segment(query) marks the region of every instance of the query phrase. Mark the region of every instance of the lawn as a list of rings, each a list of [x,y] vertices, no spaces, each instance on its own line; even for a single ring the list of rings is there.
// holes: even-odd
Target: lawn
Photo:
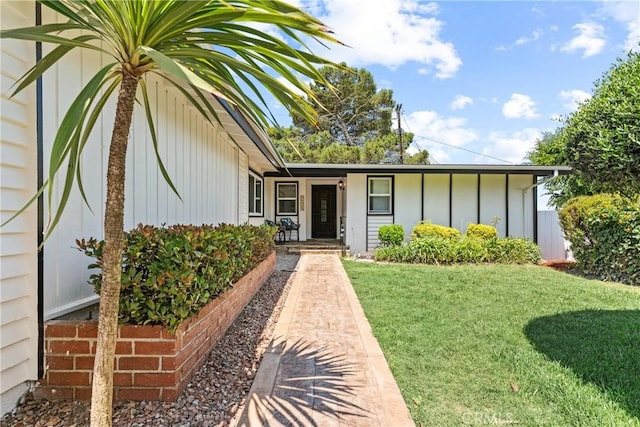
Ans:
[[[417,426],[492,425],[549,426],[640,426],[640,288],[583,279],[543,267],[500,265],[431,266],[363,263],[345,260],[344,265]]]

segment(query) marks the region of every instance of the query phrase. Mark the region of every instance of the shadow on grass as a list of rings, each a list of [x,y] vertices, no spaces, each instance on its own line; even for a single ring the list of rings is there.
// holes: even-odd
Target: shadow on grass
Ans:
[[[271,365],[269,369],[263,371],[268,373],[254,383],[251,396],[251,400],[247,402],[244,413],[239,422],[238,426],[269,425],[299,426],[321,426],[328,422],[349,425],[359,419],[358,425],[366,425],[367,411],[358,405],[358,385],[353,382],[354,369],[345,354],[338,354],[325,347],[301,339],[291,345],[280,344],[269,349],[262,362]]]
[[[569,368],[584,381],[594,384],[628,411],[631,416],[640,417],[640,310],[585,310],[560,314],[533,319],[525,328],[525,333],[537,350],[554,360]]]

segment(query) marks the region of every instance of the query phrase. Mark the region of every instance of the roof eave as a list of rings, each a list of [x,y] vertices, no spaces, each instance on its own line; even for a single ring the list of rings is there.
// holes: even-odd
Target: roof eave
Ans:
[[[297,164],[285,163],[286,171],[272,172],[266,176],[318,176],[333,177],[344,176],[349,173],[364,173],[373,174],[390,173],[397,174],[416,173],[435,174],[439,173],[470,174],[527,174],[539,176],[565,175],[571,173],[571,168],[567,166],[517,165],[462,164],[413,165],[363,164]]]
[[[239,111],[222,98],[215,96],[217,102],[221,105],[225,112],[233,121],[233,123],[223,121],[222,125],[238,145],[243,146],[242,142],[238,140],[242,133],[251,141],[260,152],[263,157],[268,161],[271,166],[271,172],[282,171],[287,169],[284,161],[262,128],[252,121],[248,119]]]

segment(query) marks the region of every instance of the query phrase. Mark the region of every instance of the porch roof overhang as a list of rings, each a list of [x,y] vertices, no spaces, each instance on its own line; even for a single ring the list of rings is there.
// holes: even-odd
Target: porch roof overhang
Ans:
[[[544,177],[558,175],[568,175],[572,169],[568,166],[515,165],[475,164],[447,164],[413,165],[369,164],[308,164],[286,163],[284,169],[266,173],[265,176],[280,177],[341,177],[351,173],[382,174],[406,174],[410,173],[439,174],[509,174],[532,175]]]
[[[214,106],[220,120],[221,125],[230,137],[248,156],[251,164],[265,172],[279,173],[283,172],[286,173],[286,165],[270,140],[263,130],[252,121],[246,118],[243,114],[222,98],[214,96],[218,104]]]

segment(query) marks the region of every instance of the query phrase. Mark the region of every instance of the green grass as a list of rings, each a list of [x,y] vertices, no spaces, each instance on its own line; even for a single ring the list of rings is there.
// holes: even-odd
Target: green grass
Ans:
[[[640,426],[640,288],[587,280],[542,267],[502,265],[468,265],[444,267],[415,265],[374,264],[345,261],[344,265],[417,426],[438,426],[516,424],[523,426]]]

